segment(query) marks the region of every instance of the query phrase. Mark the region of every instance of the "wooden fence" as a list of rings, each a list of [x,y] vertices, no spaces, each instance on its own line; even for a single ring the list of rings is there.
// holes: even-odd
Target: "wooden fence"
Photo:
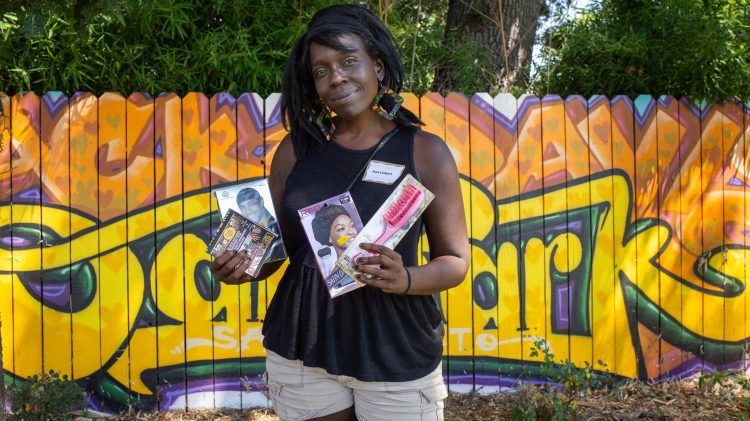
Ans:
[[[540,356],[530,356],[535,342],[546,339],[558,361],[568,360],[629,378],[664,378],[686,375],[700,368],[747,368],[750,309],[746,285],[750,277],[748,253],[750,103],[705,104],[664,96],[570,98],[475,94],[471,97],[430,93],[419,98],[406,93],[405,106],[421,115],[427,130],[444,138],[458,162],[468,220],[473,261],[467,279],[458,287],[435,296],[445,319],[444,373],[451,389],[493,391],[539,375]],[[264,353],[261,343],[261,321],[279,278],[240,286],[219,285],[210,275],[206,244],[218,220],[211,187],[267,176],[273,150],[283,136],[276,93],[264,99],[255,94],[205,96],[201,94],[122,95],[50,92],[41,97],[31,93],[3,97],[2,150],[0,154],[0,312],[5,383],[18,382],[35,373],[54,370],[75,378],[90,391],[92,408],[117,411],[131,405],[146,409],[265,406],[263,390]],[[430,256],[425,242],[422,258]]]

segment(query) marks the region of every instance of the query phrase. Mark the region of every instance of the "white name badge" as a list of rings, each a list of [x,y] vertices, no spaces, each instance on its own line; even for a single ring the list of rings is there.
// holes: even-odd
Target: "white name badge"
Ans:
[[[390,185],[397,181],[403,172],[405,167],[401,165],[381,161],[371,160],[367,167],[362,181],[372,182]]]

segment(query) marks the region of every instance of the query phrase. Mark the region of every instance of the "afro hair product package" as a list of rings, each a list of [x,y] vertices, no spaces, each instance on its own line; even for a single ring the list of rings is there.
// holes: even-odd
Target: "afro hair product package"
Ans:
[[[362,222],[350,193],[346,192],[298,210],[299,216],[321,274],[325,281],[329,293],[332,298],[364,286],[342,271],[342,269],[336,266],[336,260],[352,242],[363,227]]]
[[[247,258],[250,262],[250,267],[244,272],[256,278],[270,250],[270,246],[276,238],[275,234],[260,225],[245,218],[234,210],[229,209],[208,247],[207,252],[216,257],[228,251],[237,251],[244,250],[248,253]]]
[[[260,179],[232,185],[226,185],[213,189],[222,220],[230,209],[235,211],[247,219],[267,229],[275,234],[276,238],[271,245],[264,262],[268,262],[286,259],[287,255],[277,220],[274,206],[267,179]]]

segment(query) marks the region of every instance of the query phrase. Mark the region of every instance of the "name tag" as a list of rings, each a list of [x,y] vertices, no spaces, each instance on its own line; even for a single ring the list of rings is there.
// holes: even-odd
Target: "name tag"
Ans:
[[[390,185],[397,181],[403,172],[405,167],[402,165],[373,160],[368,164],[363,177],[363,181],[373,182]]]

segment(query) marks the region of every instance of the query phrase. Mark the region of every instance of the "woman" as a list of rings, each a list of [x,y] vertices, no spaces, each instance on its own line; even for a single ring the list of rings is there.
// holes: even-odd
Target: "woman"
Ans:
[[[269,181],[282,233],[291,260],[268,309],[263,329],[269,391],[278,415],[283,419],[367,420],[392,419],[441,419],[446,391],[441,372],[443,326],[432,295],[460,284],[466,274],[470,258],[464,211],[456,164],[442,139],[418,129],[420,122],[415,115],[399,105],[398,96],[384,88],[401,89],[404,71],[389,31],[373,13],[355,4],[327,7],[316,14],[290,54],[282,85],[282,112],[287,116],[290,133],[281,143],[273,159]],[[333,299],[329,298],[297,214],[296,210],[350,190],[363,221],[369,220],[407,172],[417,178],[436,196],[421,218],[393,250],[374,244],[359,245],[375,255],[361,259],[356,268],[363,274],[358,280],[368,285]],[[225,254],[214,261],[212,268],[217,278],[229,284],[254,280],[243,273],[247,264],[241,255]],[[374,182],[362,168],[380,165],[396,170],[397,179]],[[417,249],[421,223],[425,227],[430,249],[430,262],[419,267]],[[258,277],[267,276],[273,268]]]
[[[319,210],[315,215],[311,222],[311,226],[315,240],[323,246],[328,246],[316,252],[326,251],[327,256],[318,255],[318,261],[322,262],[321,269],[323,278],[327,277],[334,268],[336,259],[341,256],[357,235],[358,231],[350,216],[344,207],[340,205],[329,205]],[[334,249],[336,253],[335,256],[331,255],[330,248]]]

